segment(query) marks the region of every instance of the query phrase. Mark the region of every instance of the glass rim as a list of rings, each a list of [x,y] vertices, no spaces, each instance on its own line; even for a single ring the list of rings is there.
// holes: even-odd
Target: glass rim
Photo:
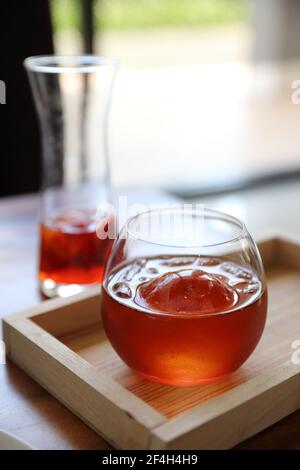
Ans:
[[[138,220],[140,217],[151,216],[156,214],[165,213],[179,212],[187,211],[187,207],[183,204],[175,207],[166,207],[158,209],[151,209],[139,213],[129,219],[125,224],[124,229],[133,239],[158,246],[162,246],[186,249],[189,246],[193,248],[206,248],[219,247],[237,242],[243,238],[249,236],[249,233],[245,224],[241,219],[221,211],[205,207],[201,208],[190,207],[191,213],[197,215],[197,214],[207,217],[233,224],[239,228],[239,233],[235,236],[227,239],[221,242],[204,244],[196,244],[192,243],[188,244],[174,243],[169,243],[162,240],[160,241],[154,241],[149,238],[138,236],[130,229],[130,225]]]
[[[118,59],[111,57],[106,57],[92,54],[72,55],[56,55],[38,55],[27,57],[23,63],[26,69],[33,72],[54,73],[87,73],[94,72],[105,66],[112,66],[116,67],[119,63]]]

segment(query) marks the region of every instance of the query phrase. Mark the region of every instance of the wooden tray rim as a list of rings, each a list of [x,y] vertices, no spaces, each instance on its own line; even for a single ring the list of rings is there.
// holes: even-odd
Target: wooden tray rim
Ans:
[[[289,362],[251,379],[204,403],[200,404],[169,419],[111,378],[95,370],[91,364],[82,358],[45,330],[30,320],[30,318],[61,308],[74,305],[79,302],[99,295],[100,291],[99,287],[94,287],[83,293],[64,299],[53,299],[47,300],[33,307],[10,315],[3,319],[4,336],[8,337],[10,333],[7,329],[13,329],[36,347],[39,352],[45,353],[54,360],[58,362],[99,394],[99,400],[104,408],[108,406],[120,419],[133,420],[137,423],[136,431],[141,432],[141,439],[137,439],[137,446],[145,445],[145,434],[150,449],[169,448],[180,444],[181,439],[188,439],[194,431],[208,427],[207,441],[208,441],[212,423],[217,426],[218,418],[229,414],[235,410],[239,413],[245,404],[259,400],[272,389],[275,389],[294,376],[296,389],[300,387],[300,365],[295,365]],[[277,231],[261,237],[257,242],[261,247],[270,248],[266,261],[267,266],[277,254],[275,246],[290,243],[300,248],[300,236]],[[283,415],[268,417],[259,425],[262,430],[300,407],[300,393],[298,398]],[[225,449],[253,435],[250,430],[247,434],[243,434],[238,442],[228,440],[224,444]],[[46,384],[30,370],[25,367],[27,373],[43,386],[47,388]],[[13,355],[8,347],[8,356],[13,359]],[[61,362],[62,356],[66,362]],[[71,408],[76,415],[77,411]],[[55,397],[61,401],[61,397]],[[196,441],[192,438],[191,443]]]

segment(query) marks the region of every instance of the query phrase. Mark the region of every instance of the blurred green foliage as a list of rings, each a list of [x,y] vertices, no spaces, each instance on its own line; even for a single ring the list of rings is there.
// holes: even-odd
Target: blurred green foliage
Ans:
[[[153,28],[159,27],[184,26],[209,26],[227,24],[241,22],[246,20],[248,15],[247,0],[95,0],[95,20],[96,28],[122,30]],[[57,30],[66,29],[80,29],[80,4],[79,0],[51,0],[51,5],[54,28]]]

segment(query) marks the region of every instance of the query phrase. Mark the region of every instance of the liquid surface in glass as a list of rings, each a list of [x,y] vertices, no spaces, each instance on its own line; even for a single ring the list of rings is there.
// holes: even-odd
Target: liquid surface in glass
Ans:
[[[267,293],[263,290],[261,282],[255,273],[249,269],[222,258],[190,256],[162,256],[158,258],[139,258],[118,268],[112,272],[104,285],[102,307],[104,326],[114,348],[127,365],[147,378],[155,381],[176,385],[194,385],[219,378],[238,368],[249,356],[259,341],[265,324],[267,307]]]

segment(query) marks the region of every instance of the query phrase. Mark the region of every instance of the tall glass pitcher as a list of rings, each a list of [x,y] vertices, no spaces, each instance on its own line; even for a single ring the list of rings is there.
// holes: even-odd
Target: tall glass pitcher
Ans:
[[[40,222],[40,248],[39,279],[41,291],[49,297],[57,295],[66,296],[81,291],[85,286],[99,282],[102,277],[105,262],[110,250],[112,240],[97,237],[96,229],[101,220],[101,212],[98,208],[110,199],[109,167],[107,141],[107,123],[112,87],[116,69],[116,60],[94,56],[37,56],[28,58],[25,62],[40,122],[43,149]]]

